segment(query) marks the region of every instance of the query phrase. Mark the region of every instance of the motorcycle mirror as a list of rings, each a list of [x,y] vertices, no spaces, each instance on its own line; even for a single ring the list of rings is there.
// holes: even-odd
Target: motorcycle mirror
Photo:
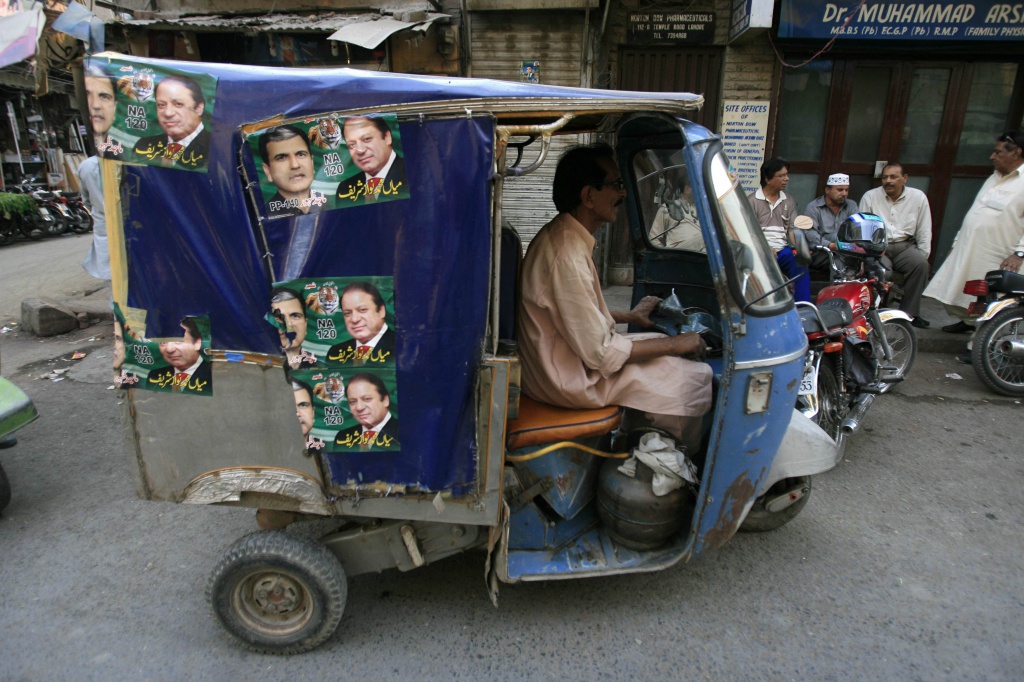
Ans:
[[[806,266],[811,263],[811,253],[810,246],[807,240],[806,236],[802,230],[793,230],[792,238],[795,249],[797,262],[801,265]]]

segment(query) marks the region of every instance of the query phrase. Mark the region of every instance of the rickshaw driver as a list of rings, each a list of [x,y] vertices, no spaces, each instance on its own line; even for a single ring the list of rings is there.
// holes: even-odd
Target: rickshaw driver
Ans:
[[[519,338],[522,367],[522,389],[530,398],[550,404],[579,409],[621,405],[644,413],[649,423],[674,435],[680,448],[692,454],[699,448],[701,418],[710,409],[713,371],[709,365],[686,358],[704,359],[707,348],[701,336],[692,332],[669,337],[656,333],[620,334],[614,329],[617,322],[652,327],[649,315],[660,300],[652,295],[644,298],[630,311],[610,311],[605,302],[593,258],[594,234],[603,223],[614,221],[626,192],[609,145],[572,148],[558,161],[553,186],[553,199],[559,214],[539,232],[530,245],[522,267]]]

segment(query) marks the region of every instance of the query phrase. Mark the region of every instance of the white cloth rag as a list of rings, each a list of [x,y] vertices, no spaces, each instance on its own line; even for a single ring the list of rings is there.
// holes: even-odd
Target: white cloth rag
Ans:
[[[673,439],[652,431],[641,436],[638,446],[632,451],[631,456],[617,470],[630,477],[635,477],[637,460],[642,462],[653,471],[652,490],[656,496],[663,496],[683,486],[684,482],[697,483],[696,467],[676,445]]]

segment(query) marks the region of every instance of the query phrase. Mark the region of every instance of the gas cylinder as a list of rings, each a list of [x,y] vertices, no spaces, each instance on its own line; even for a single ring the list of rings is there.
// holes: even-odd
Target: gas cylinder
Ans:
[[[638,460],[634,477],[630,477],[618,470],[622,460],[605,460],[599,475],[597,498],[597,510],[606,531],[614,542],[634,550],[649,550],[661,546],[690,521],[694,507],[694,494],[687,485],[662,496],[655,495],[652,489],[653,470]]]

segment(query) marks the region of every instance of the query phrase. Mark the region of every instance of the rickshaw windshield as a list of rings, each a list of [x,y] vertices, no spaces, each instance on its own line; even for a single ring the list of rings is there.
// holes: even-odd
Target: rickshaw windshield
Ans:
[[[706,251],[690,175],[684,161],[682,150],[648,149],[634,157],[634,166],[637,177],[637,201],[642,213],[648,242],[655,248],[676,249],[699,252]]]
[[[725,239],[723,243],[726,263],[732,263],[728,269],[730,286],[734,296],[751,314],[765,313],[790,302],[791,296],[773,255],[764,238],[737,176],[730,168],[729,160],[720,148],[713,151],[705,166],[709,192],[715,199],[720,229]]]

